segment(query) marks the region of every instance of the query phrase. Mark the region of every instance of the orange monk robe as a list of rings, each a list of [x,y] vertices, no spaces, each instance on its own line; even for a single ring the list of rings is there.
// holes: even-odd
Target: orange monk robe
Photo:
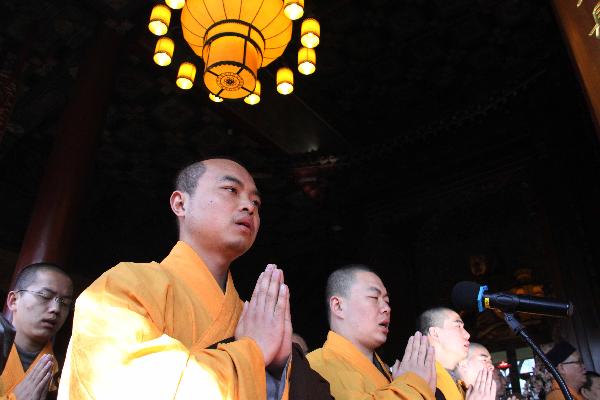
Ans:
[[[426,381],[414,373],[407,373],[393,380],[387,371],[385,375],[362,353],[348,340],[331,330],[323,347],[312,352],[307,357],[312,368],[329,382],[332,396],[337,400],[388,399],[434,399],[434,395]],[[376,355],[380,364],[384,365],[380,358]]]
[[[465,397],[465,393],[454,380],[450,374],[440,363],[436,361],[435,366],[436,366],[437,382],[436,386],[438,390],[442,392],[446,400],[463,400]]]
[[[557,382],[554,379],[552,382],[552,388],[550,392],[546,396],[546,400],[566,400]],[[581,394],[570,387],[566,386],[574,400],[585,400]]]
[[[243,306],[229,273],[224,294],[200,257],[186,243],[178,242],[171,252],[160,264],[154,262],[145,264],[121,263],[105,273],[81,294],[76,303],[72,336],[69,344],[58,397],[65,400],[96,399],[208,399],[229,400],[266,398],[266,384],[264,360],[260,349],[254,340],[246,338],[220,345],[215,349],[205,349],[213,344],[233,336]],[[283,398],[287,398],[287,382]]]
[[[15,399],[13,392],[14,388],[23,380],[29,371],[40,361],[41,357],[47,354],[54,356],[52,348],[52,344],[48,342],[33,361],[26,372],[23,367],[15,345],[13,344],[11,351],[7,360],[5,368],[0,377],[0,399]],[[58,373],[58,367],[55,361],[52,368],[53,377]],[[57,388],[53,380],[50,385],[49,391],[55,391]]]

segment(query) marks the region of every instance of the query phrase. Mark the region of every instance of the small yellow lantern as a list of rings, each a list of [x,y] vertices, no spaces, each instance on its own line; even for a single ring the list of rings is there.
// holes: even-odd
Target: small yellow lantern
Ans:
[[[308,48],[313,48],[317,47],[320,41],[320,24],[316,19],[312,18],[307,18],[302,22],[301,29],[301,41],[302,45]]]
[[[185,0],[165,0],[165,3],[171,8],[175,10],[178,10],[183,8],[185,4]]]
[[[302,17],[304,13],[304,0],[284,0],[284,13],[289,19],[293,21],[298,19]]]
[[[157,4],[159,5],[154,6],[151,12],[150,20],[148,26],[149,30],[154,34],[158,36],[161,36],[167,33],[170,21],[171,15],[169,8],[161,4]]]
[[[305,75],[309,75],[315,72],[316,68],[316,53],[314,49],[310,48],[303,47],[298,50],[298,68],[299,72]]]
[[[244,98],[244,102],[248,104],[253,105],[260,103],[261,87],[260,81],[258,81],[257,79],[255,88],[253,92]]]
[[[293,73],[291,69],[286,67],[278,68],[276,75],[277,91],[281,94],[286,95],[292,93],[294,80],[293,77]]]
[[[219,103],[223,102],[223,98],[217,96],[211,93],[209,93],[209,99],[213,101],[214,102]]]
[[[176,83],[180,88],[185,90],[190,89],[193,85],[195,78],[196,73],[196,69],[195,65],[189,62],[185,62],[180,65],[178,72]]]
[[[174,50],[174,44],[173,40],[167,37],[161,37],[158,41],[156,45],[153,60],[160,66],[166,66],[170,64],[173,56]]]

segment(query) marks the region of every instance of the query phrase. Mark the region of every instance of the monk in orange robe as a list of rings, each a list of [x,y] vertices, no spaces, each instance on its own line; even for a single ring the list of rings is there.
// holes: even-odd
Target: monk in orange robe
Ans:
[[[260,223],[259,213],[260,197],[251,175],[239,163],[223,159],[212,159],[190,165],[180,172],[176,181],[176,189],[170,197],[171,208],[178,220],[180,240],[163,261],[142,264],[122,263],[103,274],[77,299],[71,340],[68,349],[58,397],[65,400],[96,399],[267,399],[267,379],[271,379],[269,398],[287,398],[292,329],[289,308],[289,291],[283,281],[283,272],[273,265],[268,265],[259,278],[250,302],[241,303],[228,270],[231,262],[248,250],[254,242]],[[236,340],[224,343],[230,337]]]
[[[57,387],[55,379],[58,373],[58,366],[54,357],[51,340],[64,323],[71,307],[73,287],[71,279],[60,269],[50,264],[39,263],[31,265],[23,269],[15,281],[15,289],[9,292],[7,299],[7,305],[12,314],[12,323],[16,332],[13,345],[0,378],[0,399],[41,400],[46,398],[48,392],[56,391]]]
[[[549,361],[552,363],[563,378],[572,397],[576,400],[583,400],[583,395],[579,392],[586,382],[586,370],[580,354],[571,344],[561,339],[550,349],[546,355]],[[551,391],[545,395],[547,400],[564,400],[565,398],[557,382],[553,379]]]
[[[334,271],[328,279],[326,291],[330,329],[324,346],[312,352],[307,356],[312,368],[329,382],[332,396],[337,400],[396,399],[434,399],[435,375],[433,350],[419,332],[410,339],[402,362],[398,361],[390,371],[375,351],[387,340],[391,311],[388,294],[380,278],[369,268],[363,265],[351,265]]]
[[[435,350],[437,382],[436,393],[436,399],[455,400],[495,400],[496,390],[496,385],[493,379],[493,371],[489,369],[479,371],[474,383],[467,388],[462,381],[457,380],[454,372],[460,362],[466,359],[468,355],[470,334],[464,329],[464,323],[459,315],[453,310],[442,307],[437,307],[425,311],[418,318],[417,325],[420,332],[425,335]]]

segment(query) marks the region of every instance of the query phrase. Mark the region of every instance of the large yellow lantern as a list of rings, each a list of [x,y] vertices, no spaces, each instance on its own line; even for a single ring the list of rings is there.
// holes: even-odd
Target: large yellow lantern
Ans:
[[[181,22],[184,38],[195,53],[204,60],[204,69],[203,80],[210,93],[220,98],[229,99],[239,99],[247,96],[255,89],[258,69],[265,66],[283,54],[292,34],[292,21],[284,15],[283,0],[187,0],[181,15]]]

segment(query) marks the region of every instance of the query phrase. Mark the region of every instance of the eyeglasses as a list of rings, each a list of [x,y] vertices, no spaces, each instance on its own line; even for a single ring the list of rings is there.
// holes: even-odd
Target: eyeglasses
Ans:
[[[59,304],[62,308],[67,309],[71,309],[73,299],[54,295],[50,293],[46,292],[33,291],[25,289],[20,289],[14,292],[18,293],[21,292],[26,292],[34,295],[39,298],[42,302],[47,304],[52,300]]]

